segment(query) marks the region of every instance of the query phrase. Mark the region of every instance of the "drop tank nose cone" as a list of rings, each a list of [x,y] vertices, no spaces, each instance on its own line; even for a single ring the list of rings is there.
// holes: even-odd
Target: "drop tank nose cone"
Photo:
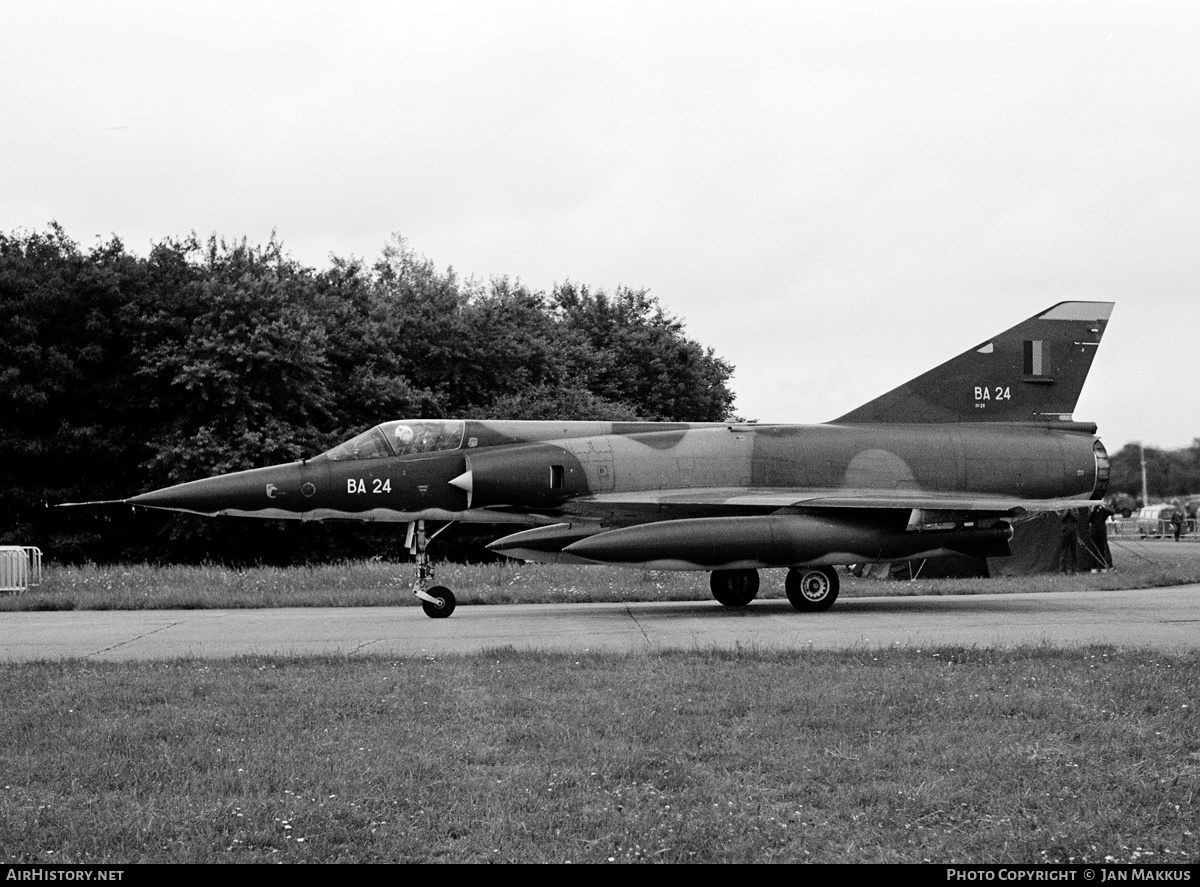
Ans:
[[[281,509],[288,510],[301,508],[301,462],[255,469],[203,479],[156,490],[126,500],[130,505],[210,515],[249,513]]]

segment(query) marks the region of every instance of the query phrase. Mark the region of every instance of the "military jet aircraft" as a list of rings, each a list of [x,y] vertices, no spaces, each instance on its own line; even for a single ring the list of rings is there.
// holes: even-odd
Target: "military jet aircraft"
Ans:
[[[122,500],[135,506],[197,513],[275,519],[407,522],[407,542],[418,566],[414,590],[429,617],[448,617],[456,605],[452,590],[434,585],[425,523],[467,521],[528,527],[495,540],[488,548],[512,557],[544,562],[627,565],[653,569],[709,571],[714,598],[731,607],[747,606],[757,594],[760,569],[785,568],[787,597],[798,611],[827,610],[838,596],[837,565],[962,554],[999,557],[1010,553],[1011,521],[1027,513],[1085,506],[1104,496],[1109,474],[1109,460],[1092,424],[1073,421],[1073,410],[1110,315],[1113,303],[1068,301],[1056,305],[829,423],[814,425],[544,421],[401,420],[385,422],[314,458],[185,483]]]

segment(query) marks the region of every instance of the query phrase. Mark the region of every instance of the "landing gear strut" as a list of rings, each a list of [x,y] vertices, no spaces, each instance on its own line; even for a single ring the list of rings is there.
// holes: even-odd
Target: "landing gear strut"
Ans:
[[[834,568],[829,566],[817,567],[795,568],[789,569],[785,582],[785,588],[788,599],[796,610],[807,612],[823,611],[829,609],[837,598],[839,589],[839,578]]]
[[[755,569],[729,569],[727,570],[714,570],[710,576],[710,585],[714,598],[723,605],[733,607],[743,607],[749,605],[757,595],[759,588],[759,576]]]
[[[406,544],[411,554],[415,557],[416,577],[412,591],[421,601],[422,608],[429,618],[448,618],[453,612],[456,605],[455,597],[449,588],[438,585],[426,589],[427,584],[434,580],[434,568],[426,550],[428,543],[451,524],[446,525],[430,536],[426,537],[424,520],[409,523]]]

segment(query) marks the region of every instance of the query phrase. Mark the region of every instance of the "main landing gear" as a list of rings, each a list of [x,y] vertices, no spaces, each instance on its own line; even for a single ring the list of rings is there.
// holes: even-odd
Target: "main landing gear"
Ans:
[[[817,612],[829,609],[838,597],[839,579],[834,567],[829,566],[789,569],[785,583],[787,597],[795,609],[804,612]],[[753,569],[725,569],[713,571],[710,576],[710,585],[714,598],[721,604],[731,607],[745,607],[755,599],[759,589],[759,573]]]
[[[438,585],[426,589],[426,585],[434,580],[434,570],[432,562],[426,551],[427,544],[451,524],[447,524],[427,538],[425,531],[424,520],[409,523],[406,544],[416,563],[416,578],[413,589],[414,593],[420,600],[424,613],[431,618],[448,618],[453,612],[456,605],[455,595],[448,588]]]
[[[744,607],[750,604],[757,595],[759,588],[759,577],[757,571],[753,569],[714,570],[710,576],[710,587],[716,600],[723,605],[733,607]]]
[[[790,568],[785,581],[785,588],[788,599],[796,610],[807,612],[823,611],[829,609],[837,599],[839,588],[839,577],[832,566]]]

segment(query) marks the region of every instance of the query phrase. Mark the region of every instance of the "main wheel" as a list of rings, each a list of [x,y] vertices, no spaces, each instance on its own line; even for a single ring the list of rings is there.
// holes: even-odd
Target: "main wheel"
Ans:
[[[453,613],[456,603],[453,593],[447,588],[443,586],[436,586],[429,589],[427,593],[437,599],[436,603],[421,599],[421,605],[426,615],[431,618],[447,618]]]
[[[747,606],[757,595],[759,588],[759,576],[755,569],[741,569],[739,570],[714,570],[710,576],[710,585],[714,598],[720,603],[726,606],[737,607]]]
[[[785,582],[786,595],[794,608],[800,611],[811,612],[827,610],[837,599],[839,588],[839,578],[834,568],[826,566],[814,568],[794,568],[789,570]]]

